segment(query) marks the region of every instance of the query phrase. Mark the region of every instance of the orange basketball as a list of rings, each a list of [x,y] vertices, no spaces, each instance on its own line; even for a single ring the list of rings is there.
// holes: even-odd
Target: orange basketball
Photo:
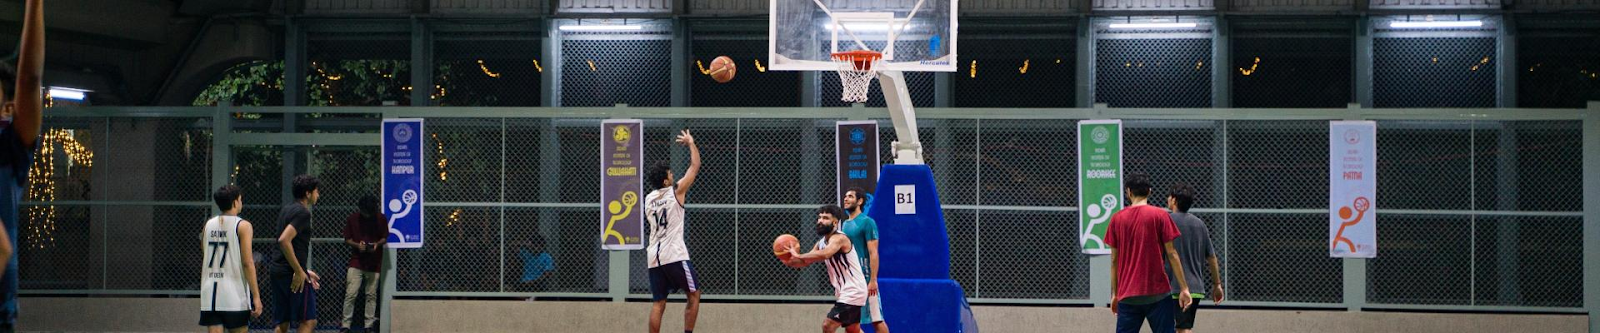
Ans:
[[[782,262],[787,262],[791,257],[787,249],[793,246],[796,247],[800,244],[798,240],[795,236],[788,234],[779,235],[774,241],[773,248],[774,255]]]
[[[736,71],[736,66],[731,58],[724,56],[719,56],[711,62],[709,70],[707,74],[712,77],[712,79],[719,83],[725,83],[730,81],[735,77]]]

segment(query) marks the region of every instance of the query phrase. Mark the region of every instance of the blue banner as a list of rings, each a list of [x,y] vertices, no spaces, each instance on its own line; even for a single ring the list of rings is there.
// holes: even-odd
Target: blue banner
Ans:
[[[387,216],[389,234],[387,240],[388,248],[419,248],[423,246],[424,238],[423,190],[424,154],[425,140],[422,135],[424,123],[422,119],[384,119],[382,131],[382,205]]]
[[[879,141],[877,121],[836,121],[836,157],[837,163],[836,202],[841,202],[845,191],[853,187],[858,187],[865,191],[864,195],[871,196],[875,193],[878,180],[880,164],[878,151]],[[869,196],[868,207],[871,202]]]

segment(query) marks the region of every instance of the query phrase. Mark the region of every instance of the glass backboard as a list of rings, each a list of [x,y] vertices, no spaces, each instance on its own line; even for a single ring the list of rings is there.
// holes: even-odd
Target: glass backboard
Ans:
[[[771,0],[769,27],[769,68],[773,70],[808,71],[832,71],[840,69],[831,57],[832,53],[860,50],[878,51],[884,55],[880,70],[893,71],[956,71],[957,0]]]

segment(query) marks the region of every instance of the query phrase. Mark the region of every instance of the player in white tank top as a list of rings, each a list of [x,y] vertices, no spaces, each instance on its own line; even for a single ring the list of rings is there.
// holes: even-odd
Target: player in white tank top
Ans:
[[[849,245],[846,245],[825,260],[830,282],[834,288],[838,303],[860,306],[865,306],[867,295],[867,284],[859,260]],[[849,242],[842,232],[835,230],[833,234],[818,241],[814,247],[813,251],[825,251],[831,242]]]
[[[659,333],[668,294],[676,290],[682,290],[687,297],[683,331],[692,333],[698,316],[700,293],[685,241],[685,216],[684,205],[688,191],[695,181],[701,165],[700,154],[694,138],[688,130],[682,130],[675,141],[689,148],[690,165],[681,179],[674,179],[669,165],[664,160],[652,165],[644,180],[653,191],[646,195],[644,213],[650,234],[646,245],[648,273],[650,279],[653,302],[649,322],[649,333]]]
[[[647,267],[652,268],[671,263],[690,260],[689,253],[684,241],[685,213],[683,206],[678,199],[675,190],[676,186],[659,189],[648,194],[645,199],[646,205],[646,222],[650,229],[649,242],[647,248]]]
[[[254,229],[251,224],[237,216],[242,206],[242,197],[237,187],[229,185],[219,189],[215,195],[220,207],[225,203],[229,204],[222,215],[209,219],[205,224],[201,238],[202,251],[201,315],[201,325],[209,327],[211,332],[221,332],[225,325],[230,331],[239,332],[247,330],[248,318],[258,316],[262,310],[251,241]]]
[[[818,262],[824,262],[837,300],[834,308],[829,313],[823,327],[824,332],[833,332],[837,329],[843,327],[849,332],[860,332],[861,308],[866,305],[868,295],[866,278],[856,254],[852,253],[852,246],[848,237],[841,232],[842,218],[848,216],[843,209],[835,205],[826,205],[819,208],[815,231],[821,237],[810,252],[800,253],[796,245],[789,249],[790,259],[786,264],[792,267],[799,268]]]
[[[201,311],[252,311],[248,286],[243,276],[241,257],[236,251],[241,248],[238,235],[238,226],[243,220],[236,216],[225,215],[212,218],[206,224],[202,245],[204,251],[202,271]]]

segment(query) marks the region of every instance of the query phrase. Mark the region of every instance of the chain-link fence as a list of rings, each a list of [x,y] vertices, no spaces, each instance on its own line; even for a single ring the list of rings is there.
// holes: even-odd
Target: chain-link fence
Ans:
[[[963,22],[960,28],[960,53],[956,72],[951,75],[951,101],[954,107],[1071,107],[1076,105],[1077,54],[1073,27],[1028,20],[1017,22],[1010,20]]]
[[[1519,107],[1557,108],[1583,108],[1588,100],[1600,100],[1600,62],[1594,55],[1600,53],[1600,27],[1593,20],[1566,18],[1561,19],[1540,17],[1528,19],[1520,32],[1517,47],[1517,93]]]
[[[672,71],[676,66],[671,59],[671,33],[666,31],[657,30],[644,33],[591,33],[565,32],[561,41],[562,73],[562,106],[612,106],[618,104],[626,104],[637,107],[672,105]]]
[[[1178,108],[1210,107],[1212,103],[1212,40],[1208,38],[1178,38],[1162,37],[1157,33],[1150,37],[1122,39],[1096,39],[1096,101],[1114,107],[1155,107]]]
[[[448,31],[435,31],[433,49],[434,83],[441,88],[435,105],[446,106],[542,106],[542,84],[546,60],[541,53],[543,42],[534,32],[539,30],[530,22],[506,22],[508,23],[440,26]]]
[[[194,116],[105,117],[51,116],[19,237],[24,293],[38,294],[197,295],[200,253],[187,246],[213,209],[207,198],[214,179],[226,179],[245,188],[245,218],[256,223],[258,261],[278,253],[272,238],[284,229],[275,214],[289,199],[287,180],[300,173],[319,175],[324,183],[313,223],[312,267],[324,277],[318,297],[322,327],[333,328],[340,322],[348,251],[339,232],[358,197],[377,192],[377,146],[308,146],[237,140],[248,133],[210,133],[215,118]],[[1510,308],[1546,311],[1581,307],[1582,214],[1580,193],[1571,187],[1582,179],[1583,132],[1578,114],[1546,120],[1463,120],[1437,111],[1407,119],[1378,121],[1380,257],[1366,261],[1366,301],[1374,306],[1423,306],[1427,309]],[[598,248],[597,161],[600,117],[550,118],[556,111],[536,108],[519,117],[449,117],[454,108],[415,111],[428,120],[428,246],[398,252],[395,285],[401,297],[646,297],[643,252],[630,252],[626,273],[611,271],[610,254]],[[1255,306],[1340,306],[1345,300],[1343,263],[1326,251],[1327,125],[1323,120],[1244,120],[1231,111],[1193,111],[1207,116],[1165,120],[1160,115],[1108,114],[1125,119],[1125,169],[1154,174],[1159,199],[1173,183],[1184,182],[1201,189],[1194,209],[1212,232],[1229,298]],[[975,117],[958,109],[935,109],[923,114],[921,138],[942,197],[951,244],[952,276],[975,302],[1088,303],[1096,275],[1087,256],[1070,247],[1036,245],[1039,239],[1076,240],[1076,116],[993,113]],[[670,142],[677,129],[695,130],[705,164],[689,205],[687,236],[706,296],[774,301],[822,298],[831,292],[818,268],[795,271],[781,266],[767,255],[767,242],[779,233],[805,235],[813,206],[836,202],[832,183],[835,109],[784,109],[788,118],[662,117],[644,110],[646,159],[685,165],[687,150]],[[884,161],[894,134],[889,120],[879,120]],[[213,144],[231,141],[223,168],[214,168]],[[610,280],[627,279],[621,294],[610,289]],[[630,107],[605,112],[627,118]]]
[[[814,74],[808,72],[788,71],[769,71],[767,27],[764,21],[707,20],[690,22],[689,29],[692,38],[689,42],[690,56],[688,64],[674,64],[674,70],[687,71],[689,77],[688,84],[690,88],[689,105],[699,107],[802,107],[802,76]],[[736,75],[730,81],[723,83],[716,82],[710,75],[714,60],[723,56],[728,57],[734,65]]]
[[[1353,44],[1350,23],[1343,21],[1320,22],[1311,19],[1310,22],[1252,21],[1236,22],[1231,33],[1231,88],[1233,106],[1243,108],[1288,107],[1299,108],[1340,108],[1353,101]]]

